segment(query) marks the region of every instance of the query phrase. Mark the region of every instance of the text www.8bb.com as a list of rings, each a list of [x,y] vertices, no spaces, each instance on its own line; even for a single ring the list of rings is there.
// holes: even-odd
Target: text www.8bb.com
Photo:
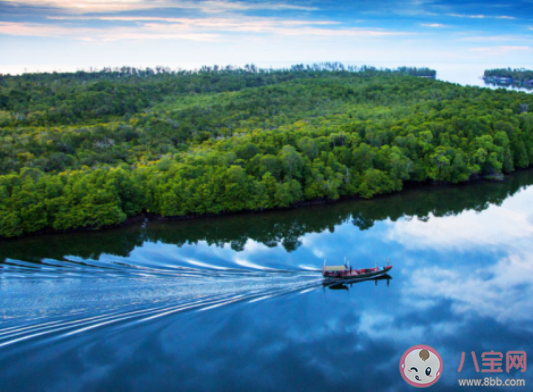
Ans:
[[[486,377],[482,379],[458,379],[459,386],[498,386],[496,387],[503,386],[512,386],[525,387],[526,383],[524,379],[509,379],[503,380],[497,377],[493,378],[494,377]]]

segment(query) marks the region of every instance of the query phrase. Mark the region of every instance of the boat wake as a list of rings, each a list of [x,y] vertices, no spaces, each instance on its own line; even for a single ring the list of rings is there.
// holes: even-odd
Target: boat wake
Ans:
[[[186,311],[206,311],[238,302],[252,303],[291,293],[311,291],[322,286],[322,278],[317,270],[307,269],[284,270],[264,267],[256,264],[238,261],[232,266],[213,265],[195,260],[189,260],[189,266],[161,263],[148,265],[143,263],[125,263],[121,260],[99,262],[68,257],[64,260],[42,260],[37,263],[7,259],[0,267],[0,348],[30,341],[40,342],[89,332],[98,328],[124,328]]]

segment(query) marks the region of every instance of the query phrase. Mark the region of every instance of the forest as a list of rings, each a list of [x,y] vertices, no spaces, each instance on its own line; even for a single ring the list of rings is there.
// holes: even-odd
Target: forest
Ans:
[[[533,96],[526,93],[461,86],[434,80],[435,71],[425,68],[378,69],[370,66],[348,67],[336,62],[309,66],[297,65],[287,69],[260,69],[252,65],[241,68],[227,67],[206,67],[193,71],[172,71],[167,68],[139,69],[128,67],[67,73],[10,75],[0,76],[0,237],[14,237],[42,231],[100,227],[119,224],[144,212],[173,218],[281,208],[351,196],[366,198],[401,190],[406,182],[458,183],[481,177],[496,179],[533,163]]]

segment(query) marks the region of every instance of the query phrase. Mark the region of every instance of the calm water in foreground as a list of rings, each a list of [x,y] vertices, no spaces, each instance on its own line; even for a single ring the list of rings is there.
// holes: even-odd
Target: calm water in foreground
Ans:
[[[476,183],[460,186],[425,186],[369,201],[355,200],[297,210],[179,222],[150,222],[105,232],[47,236],[0,242],[0,390],[5,391],[253,391],[324,391],[336,388],[364,391],[388,390],[397,392],[409,388],[398,372],[399,359],[406,348],[416,344],[427,344],[439,350],[444,362],[443,376],[431,390],[457,389],[458,378],[494,376],[524,379],[531,385],[533,370],[504,372],[499,374],[476,373],[469,352],[475,351],[481,364],[481,352],[523,350],[533,356],[533,171],[522,171],[499,183]],[[391,259],[391,279],[365,282],[335,289],[322,287],[319,271],[325,257],[333,264],[347,257],[354,266],[365,267]],[[457,373],[462,352],[468,353],[461,373]]]

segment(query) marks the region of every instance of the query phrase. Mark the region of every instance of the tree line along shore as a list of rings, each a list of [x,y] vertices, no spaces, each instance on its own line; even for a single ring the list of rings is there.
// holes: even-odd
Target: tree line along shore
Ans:
[[[485,81],[492,82],[498,84],[515,84],[525,86],[529,86],[533,87],[533,70],[527,70],[523,68],[518,69],[504,68],[497,69],[491,69],[485,70],[483,78]]]

